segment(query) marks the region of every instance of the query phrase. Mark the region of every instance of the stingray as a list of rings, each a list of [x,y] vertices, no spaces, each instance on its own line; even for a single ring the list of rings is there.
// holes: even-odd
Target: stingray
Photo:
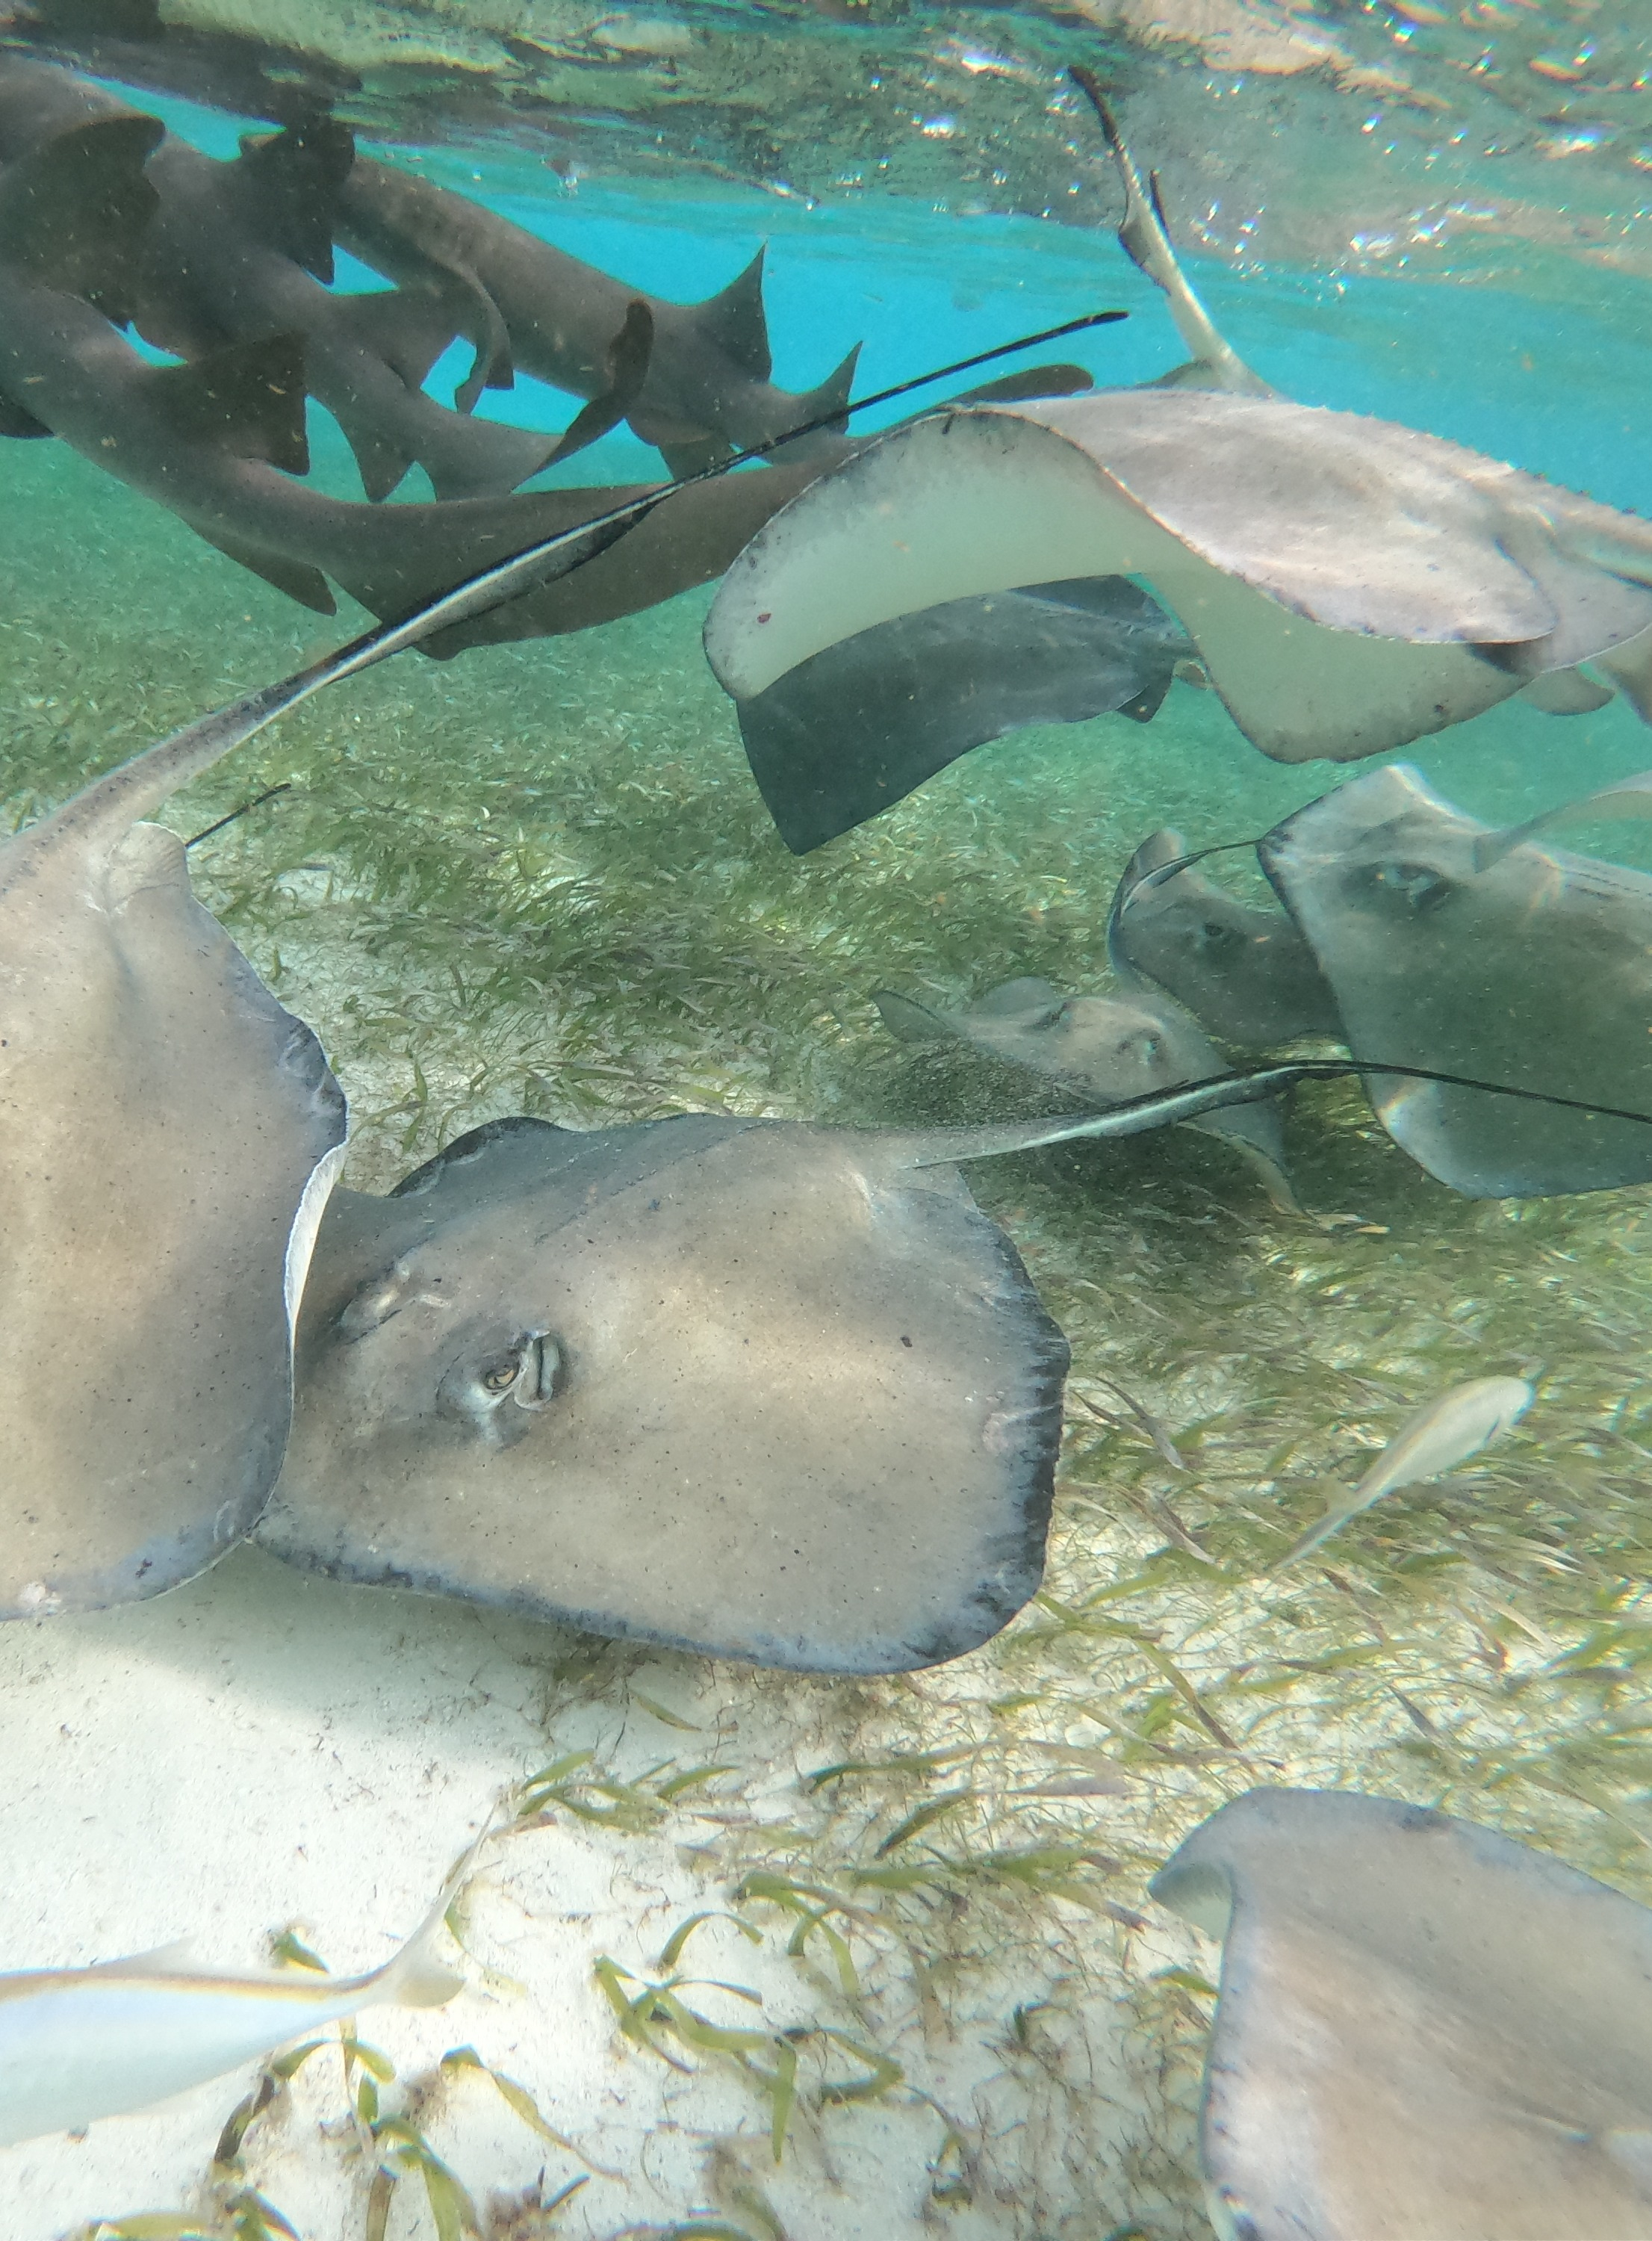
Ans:
[[[1161,705],[1178,662],[1193,655],[1192,643],[1151,599],[1123,578],[1109,576],[952,601],[861,631],[796,665],[765,690],[739,703],[739,720],[748,761],[781,837],[794,853],[803,854],[879,813],[970,749],[1033,722],[1070,724],[1114,711],[1145,723]]]
[[[197,1571],[251,1528],[279,1468],[291,1413],[290,1338],[317,1226],[343,1149],[344,1104],[312,1034],[284,1012],[189,889],[183,842],[143,819],[172,792],[312,693],[594,560],[665,502],[657,491],[512,555],[448,594],[197,721],[97,782],[0,849],[0,1616],[41,1614],[155,1594]],[[199,378],[185,367],[155,371],[163,381]],[[57,305],[98,318],[81,299],[57,295]]]
[[[1006,1236],[978,1212],[947,1153],[975,1145],[967,1130],[931,1138],[703,1115],[583,1134],[517,1119],[473,1131],[384,1198],[337,1193],[324,1221],[304,1304],[293,1442],[259,1540],[287,1559],[331,1575],[452,1595],[606,1633],[803,1669],[884,1672],[957,1656],[996,1632],[1035,1589],[1041,1572],[1067,1352]]]
[[[1002,984],[973,1005],[948,1013],[888,991],[873,992],[884,1023],[899,1039],[911,1043],[956,1040],[1050,1084],[1087,1107],[1109,1107],[1223,1074],[1225,1061],[1191,1015],[1162,993],[1134,1000],[1065,993],[1046,980],[1025,977]],[[1269,1102],[1197,1117],[1187,1125],[1225,1140],[1258,1170],[1275,1202],[1294,1211],[1296,1204],[1285,1165],[1282,1123],[1279,1106]]]
[[[1256,1789],[1224,1807],[1187,1836],[1151,1885],[1155,1897],[1224,1943],[1220,2000],[1206,2063],[1200,2151],[1212,2222],[1231,2241],[1648,2241],[1652,2226],[1652,1912],[1551,1856],[1435,1810],[1353,1792]]]
[[[291,1335],[318,1222],[343,1152],[344,1106],[313,1034],[284,1011],[189,888],[183,842],[144,819],[169,794],[291,706],[532,582],[573,567],[637,519],[636,505],[601,525],[551,539],[401,623],[385,626],[164,740],[0,846],[0,1616],[32,1616],[156,1594],[198,1571],[251,1529],[269,1495],[284,1452],[291,1406]]]
[[[1180,833],[1166,828],[1152,834],[1131,857],[1115,892],[1107,927],[1109,961],[1116,977],[1134,992],[1166,991],[1224,1043],[1264,1049],[1308,1034],[1343,1039],[1334,1001],[1308,941],[1283,913],[1244,905],[1190,866],[1158,880],[1149,876],[1189,856],[1189,844]]]
[[[1652,525],[1452,444],[1397,425],[1265,397],[1152,389],[940,412],[868,445],[780,511],[729,572],[706,621],[706,648],[718,680],[742,705],[857,632],[953,601],[1065,577],[1137,575],[1182,625],[1241,732],[1276,760],[1348,759],[1379,753],[1478,714],[1540,675],[1622,647],[1652,626]]]
[[[255,144],[231,164],[207,157],[175,136],[160,132],[145,169],[155,204],[128,287],[131,316],[148,342],[186,358],[279,334],[302,337],[307,387],[336,417],[356,455],[369,498],[383,498],[417,461],[425,466],[438,497],[487,495],[511,489],[547,464],[557,441],[535,431],[466,418],[423,394],[422,381],[456,331],[438,299],[425,291],[337,295],[320,284],[332,276],[332,242],[292,183],[308,175],[323,182],[350,164],[351,147],[320,125],[286,136],[293,149],[284,164]],[[10,162],[37,153],[60,135],[94,122],[134,117],[138,112],[67,71],[29,62],[0,59],[0,157]]]
[[[1632,1122],[1483,1094],[1475,1089],[1410,1080],[1380,1070],[1387,1060],[1636,1111],[1652,1109],[1652,877],[1599,860],[1516,842],[1481,871],[1477,855],[1489,831],[1431,791],[1416,771],[1397,765],[1370,773],[1312,803],[1267,834],[1258,846],[1263,869],[1312,947],[1334,994],[1348,1045],[1368,1064],[1367,1086],[1384,1127],[1429,1173],[1468,1196],[1495,1197],[1595,1190],[1652,1180],[1652,1141]]]

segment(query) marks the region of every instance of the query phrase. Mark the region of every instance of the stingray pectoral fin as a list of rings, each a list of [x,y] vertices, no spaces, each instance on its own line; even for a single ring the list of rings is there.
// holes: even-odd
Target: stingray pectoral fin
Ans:
[[[18,879],[15,840],[0,858],[0,954],[15,983],[0,1059],[0,1093],[9,1116],[0,1165],[0,1616],[97,1607],[159,1592],[200,1570],[251,1529],[275,1482],[287,1431],[291,1393],[288,1294],[344,1134],[344,1104],[312,1034],[278,1005],[214,920],[191,897],[182,844],[170,833],[140,823],[106,851],[79,846],[73,819]]]
[[[431,1194],[418,1236],[397,1229],[404,1294],[378,1320],[340,1310],[350,1277],[324,1235],[305,1308],[296,1435],[260,1539],[288,1560],[339,1576],[451,1595],[612,1634],[799,1669],[869,1673],[920,1666],[972,1649],[1002,1626],[1038,1586],[1043,1558],[1067,1354],[1007,1240],[975,1209],[955,1172],[916,1177],[891,1136],[774,1123],[710,1125],[697,1117],[592,1134],[574,1158],[554,1139],[544,1178],[533,1180],[532,1140],[518,1134],[478,1161],[498,1187]],[[384,1241],[362,1237],[355,1203],[347,1253],[370,1288],[382,1281]],[[385,1207],[395,1225],[418,1216],[418,1195]]]
[[[872,997],[886,1028],[897,1040],[910,1044],[930,1044],[957,1040],[958,1031],[953,1022],[916,1001],[888,990],[874,990]]]
[[[1580,668],[1568,667],[1543,672],[1523,685],[1518,697],[1548,713],[1564,715],[1594,712],[1609,704],[1614,696],[1614,688],[1596,682]]]
[[[802,664],[875,626],[953,601],[1059,579],[1125,574],[1144,577],[1188,632],[1237,725],[1274,759],[1347,759],[1382,752],[1486,709],[1518,689],[1521,680],[1478,659],[1465,644],[1393,640],[1319,625],[1210,563],[1153,518],[1064,430],[1020,412],[987,409],[938,416],[889,435],[783,506],[731,568],[706,619],[706,648],[714,675],[737,701],[750,706]]]

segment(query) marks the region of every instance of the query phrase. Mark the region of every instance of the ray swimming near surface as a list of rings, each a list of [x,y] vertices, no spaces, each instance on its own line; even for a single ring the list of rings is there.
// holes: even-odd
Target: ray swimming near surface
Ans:
[[[1444,440],[1391,424],[1270,398],[1147,389],[941,412],[873,442],[781,509],[728,572],[706,623],[706,646],[713,673],[738,704],[768,691],[800,665],[859,633],[935,606],[1064,577],[1140,576],[1182,625],[1241,733],[1274,760],[1352,759],[1386,752],[1481,712],[1546,672],[1622,652],[1652,628],[1652,525]]]
[[[794,853],[803,854],[880,813],[972,748],[1033,722],[1073,723],[1114,711],[1147,723],[1160,707],[1179,663],[1192,656],[1193,644],[1157,604],[1122,576],[1054,583],[948,602],[865,630],[819,651],[738,706],[740,731],[749,765],[781,837]]]
[[[1414,2241],[1414,2236],[1499,2236],[1523,2241],[1646,2241],[1652,2234],[1652,2029],[1644,1986],[1652,1970],[1652,1911],[1546,1853],[1430,1808],[1357,1792],[1263,1788],[1234,1799],[1192,1831],[1152,1882],[1153,1896],[1223,1944],[1220,2000],[1205,2064],[1200,2144],[1207,2209],[1222,2241]]]

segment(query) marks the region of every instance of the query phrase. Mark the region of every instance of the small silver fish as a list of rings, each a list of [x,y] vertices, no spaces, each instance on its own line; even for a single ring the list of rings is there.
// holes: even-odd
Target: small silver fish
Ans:
[[[1522,1416],[1535,1397],[1533,1387],[1518,1377],[1493,1377],[1470,1381],[1452,1388],[1408,1418],[1355,1487],[1301,1537],[1274,1569],[1281,1570],[1315,1549],[1350,1518],[1393,1490],[1442,1475],[1481,1452]]]
[[[0,2147],[59,2131],[77,2131],[97,2118],[152,2105],[367,2005],[439,2006],[462,1989],[465,1979],[437,1959],[433,1950],[458,1876],[449,1881],[425,1923],[387,1963],[364,1974],[337,1979],[298,1971],[218,1976],[192,1966],[182,1943],[88,1967],[0,1975]]]

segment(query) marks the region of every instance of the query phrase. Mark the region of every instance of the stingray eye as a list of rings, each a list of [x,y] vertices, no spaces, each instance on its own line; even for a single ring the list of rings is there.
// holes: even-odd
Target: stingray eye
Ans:
[[[1236,929],[1216,920],[1207,919],[1201,922],[1195,937],[1195,947],[1202,953],[1218,952],[1233,948],[1241,940]]]
[[[450,1366],[438,1389],[438,1406],[442,1414],[467,1420],[492,1444],[509,1444],[527,1430],[518,1411],[535,1412],[545,1408],[558,1396],[565,1381],[565,1355],[554,1337],[545,1331],[527,1331],[502,1346],[495,1342],[485,1354],[463,1355]]]
[[[1371,866],[1368,875],[1372,889],[1380,899],[1401,903],[1413,914],[1421,914],[1441,906],[1455,891],[1454,883],[1445,875],[1428,865],[1395,860]]]

